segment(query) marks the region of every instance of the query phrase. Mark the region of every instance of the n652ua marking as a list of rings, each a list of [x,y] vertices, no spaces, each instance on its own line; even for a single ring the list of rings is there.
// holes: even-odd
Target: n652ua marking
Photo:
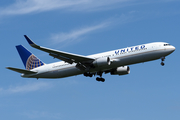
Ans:
[[[96,78],[97,81],[101,81],[104,82],[105,80],[102,76],[103,73],[109,73],[112,75],[125,75],[130,73],[130,69],[128,65],[145,62],[154,60],[159,59],[161,59],[161,65],[164,66],[164,62],[165,57],[175,51],[175,47],[167,43],[163,42],[157,42],[139,45],[134,46],[120,49],[106,52],[87,56],[79,55],[65,52],[51,49],[40,46],[34,43],[30,38],[25,35],[24,36],[30,45],[31,46],[35,48],[43,51],[49,53],[49,55],[62,61],[49,64],[46,64],[43,62],[21,45],[16,46],[17,49],[21,58],[26,69],[22,69],[10,67],[6,68],[17,72],[22,73],[21,77],[32,78],[61,78],[73,76],[77,75],[82,74],[87,77],[97,76],[101,76]]]

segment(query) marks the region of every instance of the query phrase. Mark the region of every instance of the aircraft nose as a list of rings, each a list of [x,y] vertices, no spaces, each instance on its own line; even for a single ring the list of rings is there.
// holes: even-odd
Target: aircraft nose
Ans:
[[[168,51],[171,53],[173,53],[174,52],[176,48],[173,46],[172,45]]]
[[[170,54],[174,52],[176,48],[174,46],[170,45],[171,46],[168,46],[165,48],[168,54]]]
[[[172,51],[174,52],[176,48],[173,46],[172,47]]]

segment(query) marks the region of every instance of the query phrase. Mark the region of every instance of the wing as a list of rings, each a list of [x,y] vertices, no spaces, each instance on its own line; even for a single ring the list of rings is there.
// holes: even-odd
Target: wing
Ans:
[[[24,36],[30,45],[35,48],[43,51],[49,53],[49,55],[55,57],[53,58],[57,58],[61,60],[71,64],[73,63],[84,64],[89,64],[91,63],[96,59],[80,55],[69,53],[61,51],[51,49],[40,46],[34,43],[28,36],[24,35]]]
[[[34,74],[38,72],[35,72],[27,70],[16,68],[10,67],[6,67],[6,68],[19,73],[28,74]]]

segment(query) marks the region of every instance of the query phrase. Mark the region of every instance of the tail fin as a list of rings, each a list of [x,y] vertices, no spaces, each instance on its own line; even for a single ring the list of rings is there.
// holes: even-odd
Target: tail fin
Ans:
[[[17,45],[19,46],[16,46],[18,52],[21,58],[26,69],[29,70],[36,68],[40,66],[42,66],[46,64],[44,63],[29,51],[24,47],[21,45]]]

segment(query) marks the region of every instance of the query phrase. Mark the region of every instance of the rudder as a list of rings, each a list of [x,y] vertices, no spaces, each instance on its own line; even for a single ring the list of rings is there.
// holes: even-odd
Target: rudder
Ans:
[[[44,65],[46,63],[44,63],[29,51],[24,47],[22,45],[18,45],[17,47],[16,45],[16,48],[21,58],[26,69],[29,70],[39,67]]]

